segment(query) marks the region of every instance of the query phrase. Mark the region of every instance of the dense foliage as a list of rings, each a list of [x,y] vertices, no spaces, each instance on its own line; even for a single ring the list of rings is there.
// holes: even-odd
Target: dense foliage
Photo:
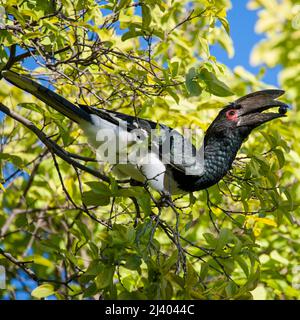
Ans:
[[[253,62],[271,67],[281,64],[280,83],[287,92],[285,99],[295,107],[286,119],[273,122],[255,131],[241,149],[232,169],[220,183],[204,191],[174,199],[169,208],[161,205],[159,194],[147,187],[133,186],[116,180],[109,165],[98,163],[77,126],[36,99],[1,80],[0,94],[1,110],[6,106],[18,114],[19,118],[3,117],[1,125],[1,162],[0,264],[6,267],[7,289],[0,291],[1,298],[40,298],[54,296],[58,299],[102,298],[107,299],[210,299],[299,298],[299,203],[299,172],[300,147],[296,138],[300,135],[298,124],[300,114],[296,108],[300,98],[300,17],[300,10],[295,0],[252,0],[248,6],[260,10],[257,31],[266,33],[266,40],[258,44],[252,55]],[[271,87],[260,81],[263,71],[254,76],[241,67],[231,70],[210,54],[210,46],[219,43],[230,56],[234,54],[226,13],[230,6],[229,0],[145,0],[141,1],[123,0],[98,1],[92,0],[3,0],[0,23],[0,69],[9,69],[32,75],[73,102],[115,110],[162,122],[181,131],[188,123],[191,129],[205,130],[223,105],[251,91]]]

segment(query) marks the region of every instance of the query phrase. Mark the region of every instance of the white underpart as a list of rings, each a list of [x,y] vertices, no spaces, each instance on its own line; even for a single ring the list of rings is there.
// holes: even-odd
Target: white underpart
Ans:
[[[139,161],[139,166],[140,170],[145,177],[149,185],[155,189],[161,191],[165,191],[164,179],[165,177],[166,167],[158,157],[156,154],[152,153],[148,153],[146,156]]]
[[[124,179],[129,177],[140,182],[147,182],[150,186],[158,191],[166,193],[177,193],[177,185],[173,180],[166,172],[166,166],[159,158],[157,154],[149,151],[137,159],[136,163],[121,163],[116,164],[109,161],[113,166],[112,172],[121,179]],[[127,147],[127,150],[134,145],[138,143],[133,133],[129,132],[121,126],[126,124],[118,119],[120,125],[119,127],[103,119],[96,115],[91,115],[94,124],[83,122],[80,125],[88,139],[89,144],[95,149],[99,160],[107,160],[107,156],[103,156],[102,152],[101,134],[108,136],[105,143],[109,145],[112,151],[117,154],[125,151],[122,149]],[[121,151],[119,146],[121,146]]]

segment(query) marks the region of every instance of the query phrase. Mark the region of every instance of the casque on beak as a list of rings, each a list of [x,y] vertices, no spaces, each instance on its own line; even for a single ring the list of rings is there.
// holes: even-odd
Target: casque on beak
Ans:
[[[277,118],[284,117],[288,109],[291,107],[281,101],[275,100],[279,97],[284,94],[284,90],[274,90],[270,89],[268,90],[264,90],[252,93],[240,98],[234,102],[235,107],[239,109],[238,119],[237,126],[240,127],[245,126],[256,127],[264,123]],[[279,107],[278,112],[263,112],[274,107]]]

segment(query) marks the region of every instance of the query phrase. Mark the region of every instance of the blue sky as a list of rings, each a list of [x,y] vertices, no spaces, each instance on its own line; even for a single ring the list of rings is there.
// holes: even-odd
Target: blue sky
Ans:
[[[255,26],[257,19],[257,11],[251,11],[246,8],[248,0],[232,0],[232,9],[228,13],[228,19],[230,24],[231,34],[234,43],[235,55],[232,59],[228,58],[227,53],[219,46],[214,46],[211,51],[212,54],[218,58],[216,59],[233,69],[236,65],[241,65],[246,69],[254,74],[258,73],[260,67],[254,67],[250,65],[250,56],[252,49],[257,42],[264,38],[264,35],[258,34],[255,33]],[[266,83],[276,86],[278,86],[277,77],[280,67],[277,67],[272,69],[267,68],[266,73],[263,79]]]

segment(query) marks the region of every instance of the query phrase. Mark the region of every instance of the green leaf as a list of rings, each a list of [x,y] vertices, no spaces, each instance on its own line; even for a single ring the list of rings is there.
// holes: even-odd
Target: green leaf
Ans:
[[[98,194],[101,195],[111,196],[112,194],[108,185],[102,182],[94,181],[85,182],[85,184],[89,186],[92,190],[93,192]]]
[[[200,48],[201,48],[203,53],[202,53],[206,59],[210,56],[209,44],[207,39],[206,39],[201,36],[199,36],[198,40],[199,38]]]
[[[144,29],[147,29],[149,26],[151,22],[151,13],[150,9],[147,5],[143,4],[142,5],[142,25]]]
[[[132,29],[122,35],[122,38],[121,36],[122,41],[126,41],[126,40],[136,37],[145,35],[143,31],[138,31],[134,29]]]
[[[64,253],[67,258],[74,266],[78,265],[78,261],[76,257],[71,251],[63,250],[60,252],[64,252]]]
[[[198,281],[198,275],[191,263],[187,263],[187,269],[186,282],[186,286],[188,287],[192,287],[196,285]]]
[[[23,108],[37,112],[41,114],[44,114],[45,113],[44,109],[40,107],[35,103],[21,103],[17,105]]]
[[[131,0],[120,0],[118,5],[116,9],[116,11],[118,11],[122,9],[126,6],[130,4]]]
[[[282,168],[284,166],[285,162],[285,157],[283,151],[277,148],[278,149],[274,149],[273,151],[275,154],[277,158],[279,166],[279,168]]]
[[[51,37],[45,37],[42,41],[41,39],[41,44],[45,45],[43,46],[48,46],[52,45],[53,41],[49,38]]]
[[[90,206],[105,206],[109,204],[110,202],[110,197],[106,196],[104,196],[98,193],[91,190],[92,191],[89,191],[83,192],[83,199],[82,199],[85,205]]]
[[[178,252],[176,251],[174,251],[171,256],[167,258],[162,267],[164,273],[168,273],[173,266],[175,265],[178,260]]]
[[[228,297],[231,297],[237,292],[238,288],[236,284],[235,285],[234,281],[229,281],[229,282],[225,289],[226,293]]]
[[[223,26],[225,30],[228,35],[230,34],[230,26],[227,19],[219,16],[220,17],[218,17]]]
[[[210,264],[206,262],[204,263],[202,263],[201,266],[200,277],[202,280],[203,282],[206,277],[209,271]]]
[[[78,228],[84,237],[87,241],[91,239],[91,233],[87,226],[79,220],[75,220],[77,221],[75,223]]]
[[[89,243],[89,247],[90,247],[93,258],[95,259],[99,257],[99,249],[98,247],[94,242],[90,241]]]
[[[260,276],[260,270],[258,267],[257,270],[249,276],[246,284],[245,287],[246,288],[250,291],[254,290],[256,287],[258,283]]]
[[[97,294],[98,290],[98,289],[95,283],[93,281],[92,284],[89,286],[88,287],[84,292],[83,298],[86,298],[91,297]]]
[[[139,205],[142,209],[145,215],[145,216],[149,216],[151,213],[151,200],[149,195],[145,193],[144,195],[137,197],[137,201]]]
[[[202,68],[198,76],[199,79],[203,80],[206,85],[206,90],[214,95],[222,97],[225,97],[233,95],[232,91],[230,89],[226,84],[221,81],[217,79],[216,75],[212,72],[208,71],[206,68]]]
[[[232,233],[230,229],[224,228],[225,229],[221,229],[217,242],[216,251],[222,251],[224,247],[230,240],[232,236]]]
[[[43,284],[34,289],[31,293],[32,296],[39,299],[47,297],[54,294],[55,293],[55,289],[54,289],[53,285],[49,284]]]
[[[22,215],[18,215],[16,220],[15,223],[15,224],[18,228],[23,227],[27,225],[28,225],[28,223],[27,216],[24,214],[20,214]]]
[[[110,234],[111,234],[112,239],[112,243],[117,246],[126,244],[134,242],[136,233],[134,228],[130,227],[126,227],[120,224],[114,224],[113,228]]]
[[[1,159],[9,161],[14,164],[14,165],[18,167],[22,167],[23,165],[23,161],[21,157],[14,155],[6,153],[1,153],[0,151],[0,161]]]
[[[24,28],[26,24],[26,21],[23,15],[18,11],[16,7],[12,6],[8,6],[6,9],[6,11],[8,14],[12,14],[21,25]]]
[[[104,266],[103,264],[103,267],[101,271],[97,276],[95,279],[95,282],[98,289],[102,289],[112,285],[113,281],[113,276],[115,271],[115,267],[113,266]]]
[[[172,59],[176,61],[172,61],[170,67],[172,77],[176,77],[178,73],[180,61],[178,60]]]
[[[213,234],[209,233],[204,233],[203,236],[208,244],[213,248],[216,246],[217,241]]]
[[[188,91],[189,91],[191,97],[192,96],[198,96],[201,94],[202,90],[202,89],[197,81],[197,73],[195,68],[191,68],[186,75],[185,83]]]
[[[244,272],[247,277],[249,276],[249,269],[247,264],[245,260],[242,258],[238,256],[236,256],[235,259],[238,263]]]
[[[85,273],[84,274],[85,276],[90,275],[95,275],[95,276],[102,272],[103,266],[103,264],[97,260],[93,260],[89,265]]]
[[[166,90],[178,105],[180,101],[180,98],[177,94],[172,88],[168,87],[167,86]]]
[[[140,187],[129,187],[131,188],[126,188],[118,189],[114,194],[114,196],[119,197],[136,197],[137,199],[142,196],[144,195],[144,189]]]
[[[39,38],[44,35],[40,32],[29,32],[27,33],[22,36],[22,40],[30,39],[34,39]]]
[[[131,256],[127,257],[126,262],[124,266],[126,268],[132,270],[139,270],[142,263],[141,257],[137,255],[129,255]]]

